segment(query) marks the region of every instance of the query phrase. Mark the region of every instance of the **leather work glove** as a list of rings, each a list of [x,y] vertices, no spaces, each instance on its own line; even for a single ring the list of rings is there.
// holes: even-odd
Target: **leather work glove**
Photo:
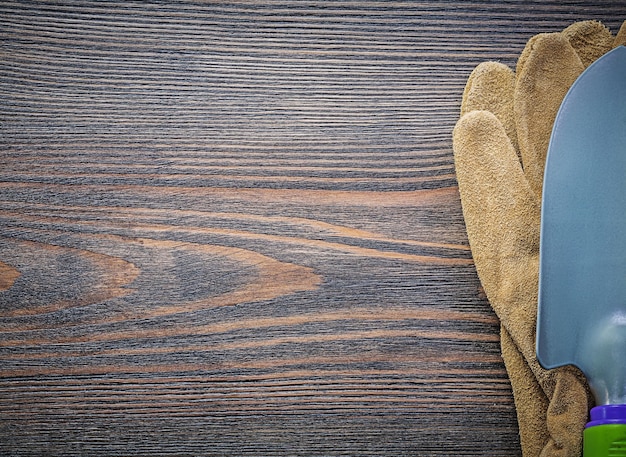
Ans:
[[[470,246],[480,280],[490,303],[500,320],[502,354],[511,382],[516,407],[523,457],[540,456],[579,457],[582,449],[582,435],[592,401],[586,381],[578,369],[570,366],[547,371],[538,364],[535,351],[541,194],[545,159],[553,123],[562,100],[570,86],[587,66],[615,46],[626,42],[626,21],[615,39],[599,21],[577,22],[559,33],[540,34],[531,38],[519,58],[515,72],[503,64],[488,61],[478,65],[469,77],[463,96],[460,119],[453,132],[453,144],[457,179]]]

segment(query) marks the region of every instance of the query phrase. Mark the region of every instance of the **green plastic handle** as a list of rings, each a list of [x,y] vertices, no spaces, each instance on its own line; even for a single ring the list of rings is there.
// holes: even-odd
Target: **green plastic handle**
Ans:
[[[626,424],[603,424],[589,427],[584,430],[583,441],[583,457],[626,457]]]

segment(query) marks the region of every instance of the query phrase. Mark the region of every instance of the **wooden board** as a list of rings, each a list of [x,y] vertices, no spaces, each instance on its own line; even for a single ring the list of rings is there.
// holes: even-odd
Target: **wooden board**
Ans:
[[[0,454],[10,456],[281,456],[520,455],[518,432],[510,387],[499,352],[499,325],[481,291],[467,242],[454,173],[451,138],[465,81],[474,65],[492,58],[513,66],[527,39],[538,32],[557,31],[579,19],[600,19],[615,32],[626,13],[626,5],[596,6],[590,2],[301,2],[286,1],[220,3],[205,1],[173,3],[95,2],[0,2],[0,149]]]

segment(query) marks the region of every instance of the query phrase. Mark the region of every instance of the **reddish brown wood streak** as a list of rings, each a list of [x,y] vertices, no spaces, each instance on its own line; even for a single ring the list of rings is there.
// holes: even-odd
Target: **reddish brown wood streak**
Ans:
[[[0,346],[32,346],[53,343],[74,343],[100,341],[120,341],[134,339],[143,339],[191,335],[202,335],[219,334],[248,329],[261,329],[273,327],[291,327],[314,323],[329,323],[343,321],[365,321],[378,322],[412,320],[476,322],[495,326],[498,321],[491,316],[487,317],[470,313],[418,310],[391,309],[384,312],[358,308],[340,312],[305,314],[280,318],[262,318],[210,325],[195,325],[164,329],[127,331],[123,332],[109,332],[102,334],[89,334],[85,336],[69,338],[60,336],[54,340],[40,339],[11,339],[11,332],[5,332],[5,340],[0,342]],[[211,307],[212,300],[192,304],[188,303],[180,307],[174,306],[135,316],[111,316],[106,319],[106,324],[133,319],[149,317],[165,316],[169,314],[189,312],[202,307]],[[465,334],[458,332],[445,332],[430,330],[424,336],[430,335],[434,338],[440,338],[444,335],[451,339],[470,339],[478,341],[498,341],[497,335]],[[340,335],[334,335],[335,341],[345,340],[345,332]],[[368,332],[354,333],[366,339]],[[218,306],[223,306],[223,298],[217,297]],[[227,294],[226,303],[231,304],[231,294]],[[321,341],[317,335],[307,341]],[[421,333],[414,330],[406,335],[417,335]],[[300,337],[298,341],[307,342],[306,338]],[[259,346],[258,342],[252,346]],[[273,345],[276,340],[271,340]]]
[[[0,261],[0,291],[10,289],[14,282],[20,275],[19,271],[15,268]]]
[[[242,200],[268,203],[301,205],[306,204],[316,204],[333,206],[347,203],[359,207],[380,207],[389,208],[429,204],[449,204],[459,201],[458,190],[457,186],[424,190],[373,192],[369,191],[304,189],[276,189],[237,187],[239,188],[212,187],[160,186],[156,187],[124,184],[91,185],[79,184],[44,184],[33,182],[0,182],[0,188],[10,189],[17,188],[26,190],[31,189],[43,189],[61,192],[86,192],[104,194],[127,191],[132,194],[155,195],[168,195],[174,196],[190,195],[209,199],[213,198],[234,201]]]

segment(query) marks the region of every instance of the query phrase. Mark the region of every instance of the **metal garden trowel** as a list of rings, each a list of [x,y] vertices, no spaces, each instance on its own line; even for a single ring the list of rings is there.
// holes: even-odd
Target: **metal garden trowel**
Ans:
[[[537,330],[537,354],[540,364],[548,369],[570,364],[577,366],[586,376],[598,405],[591,410],[591,419],[584,432],[584,457],[626,456],[626,47],[619,46],[603,56],[587,68],[574,83],[565,97],[555,120],[547,156],[543,189],[541,224],[538,323]]]

